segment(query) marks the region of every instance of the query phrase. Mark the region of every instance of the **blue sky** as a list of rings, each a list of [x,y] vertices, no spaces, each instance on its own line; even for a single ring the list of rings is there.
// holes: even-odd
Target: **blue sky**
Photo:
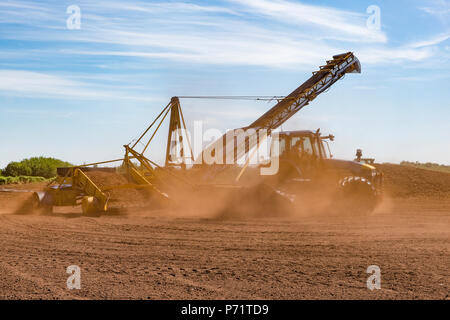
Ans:
[[[322,132],[336,134],[332,148],[336,157],[352,159],[357,148],[362,148],[365,155],[383,162],[428,161],[450,164],[450,89],[450,0],[346,1],[270,1],[266,0],[182,1],[2,1],[0,8],[0,168],[11,161],[39,155],[58,157],[76,164],[122,157],[122,146],[138,136],[174,95],[286,95],[308,78],[312,72],[335,54],[351,51],[360,59],[363,71],[360,75],[349,75],[283,125],[284,130],[321,128]],[[223,130],[248,125],[273,105],[266,102],[184,100],[182,104],[187,121],[204,120],[206,126]],[[81,29],[73,30],[66,28],[67,8],[76,4],[81,10]],[[381,16],[381,30],[368,29],[366,22],[369,16],[365,9],[371,5],[378,5]],[[164,148],[165,131],[150,151],[150,157],[161,160]]]

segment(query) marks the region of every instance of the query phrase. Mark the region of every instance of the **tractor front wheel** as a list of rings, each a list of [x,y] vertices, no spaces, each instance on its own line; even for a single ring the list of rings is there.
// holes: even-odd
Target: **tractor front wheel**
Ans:
[[[98,204],[97,206],[97,201],[94,197],[90,196],[84,196],[82,199],[82,203],[81,203],[83,215],[90,216],[97,216],[99,215]]]

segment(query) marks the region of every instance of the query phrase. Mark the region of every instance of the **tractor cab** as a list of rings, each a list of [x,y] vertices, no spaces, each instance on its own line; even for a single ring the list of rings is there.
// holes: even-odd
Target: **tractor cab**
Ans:
[[[328,144],[326,149],[324,145],[324,140],[329,139],[333,140],[335,138],[331,135],[322,137],[319,130],[315,132],[307,130],[302,130],[300,131],[284,131],[278,133],[278,154],[281,159],[298,159],[315,160],[332,158],[328,147]],[[272,140],[272,151],[275,146],[275,139]]]
[[[303,181],[314,179],[319,172],[323,171],[323,167],[331,157],[328,146],[324,145],[327,139],[334,140],[333,136],[322,137],[319,130],[315,131],[305,130],[297,131],[284,131],[277,133],[277,136],[272,136],[272,153],[278,149],[279,165],[278,180],[283,181],[292,179],[296,180],[300,179]]]
[[[307,130],[280,132],[278,134],[278,139],[272,136],[272,152],[278,148],[279,164],[278,181],[301,182],[305,182],[319,181],[322,179],[329,181],[335,179],[341,186],[357,180],[357,183],[367,185],[377,197],[382,194],[382,173],[373,166],[360,162],[335,159],[332,156],[328,144],[328,140],[334,141],[334,135],[322,136],[319,129],[316,132]]]

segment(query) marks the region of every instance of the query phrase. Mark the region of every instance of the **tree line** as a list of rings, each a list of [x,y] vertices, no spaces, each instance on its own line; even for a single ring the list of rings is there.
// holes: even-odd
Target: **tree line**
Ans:
[[[38,177],[51,178],[56,176],[56,171],[58,167],[64,167],[71,166],[71,164],[67,162],[57,159],[49,157],[31,157],[33,158],[25,159],[19,162],[14,161],[9,163],[4,169],[0,170],[0,176],[11,177],[18,177],[22,176],[33,177]]]

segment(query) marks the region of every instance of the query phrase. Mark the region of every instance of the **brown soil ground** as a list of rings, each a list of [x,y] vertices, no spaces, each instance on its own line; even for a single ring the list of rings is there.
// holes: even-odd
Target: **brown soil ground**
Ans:
[[[0,298],[7,299],[200,299],[411,299],[449,299],[450,293],[450,175],[395,165],[380,165],[385,174],[388,197],[373,214],[363,216],[307,215],[290,217],[229,220],[220,220],[207,217],[186,216],[181,212],[132,208],[126,214],[95,217],[82,217],[78,208],[64,208],[49,216],[35,214],[15,215],[14,210],[31,194],[0,192]],[[370,291],[366,287],[368,265],[378,265],[381,269],[381,290]],[[70,265],[81,266],[81,290],[68,290],[66,268]],[[3,187],[26,190],[42,188],[42,184]]]

